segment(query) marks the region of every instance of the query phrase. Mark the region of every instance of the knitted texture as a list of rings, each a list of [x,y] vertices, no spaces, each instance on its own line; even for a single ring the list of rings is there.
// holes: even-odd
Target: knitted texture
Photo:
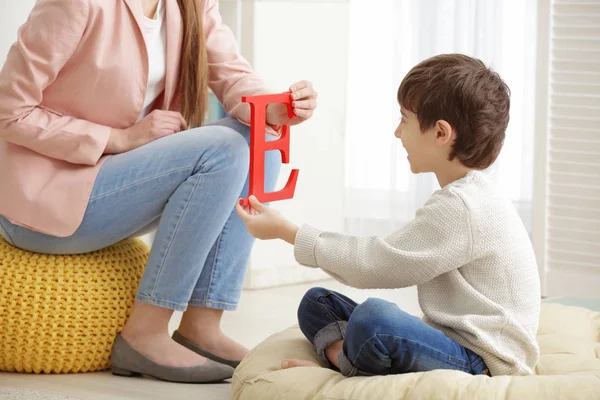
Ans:
[[[407,226],[385,238],[352,236],[320,231],[309,226],[302,227],[296,237],[295,256],[300,263],[309,266],[317,266],[333,277],[348,285],[360,288],[401,288],[417,285],[420,306],[424,314],[424,321],[461,345],[470,349],[482,357],[493,375],[531,375],[539,356],[539,349],[535,339],[538,325],[540,308],[540,284],[536,260],[528,234],[513,205],[495,190],[493,185],[482,172],[473,172],[436,192]]]
[[[128,239],[100,251],[81,255],[59,256],[31,253],[17,249],[0,239],[0,371],[38,373],[71,373],[96,371],[110,368],[109,359],[112,345],[116,335],[123,327],[130,312],[148,256],[148,246],[138,239]]]

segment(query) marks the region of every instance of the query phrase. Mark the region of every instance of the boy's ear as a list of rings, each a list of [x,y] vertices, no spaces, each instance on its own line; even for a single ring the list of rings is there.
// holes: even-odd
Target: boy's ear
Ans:
[[[444,120],[438,120],[436,123],[436,142],[440,145],[445,145],[452,142],[454,138],[454,134],[452,126],[448,122]]]

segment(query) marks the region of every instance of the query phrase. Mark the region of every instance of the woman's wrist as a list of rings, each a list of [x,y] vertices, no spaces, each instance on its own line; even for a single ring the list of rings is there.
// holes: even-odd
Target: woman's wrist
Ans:
[[[123,130],[112,128],[110,134],[109,139],[106,146],[104,154],[117,154],[121,153],[125,151],[124,146],[123,140],[126,136]]]

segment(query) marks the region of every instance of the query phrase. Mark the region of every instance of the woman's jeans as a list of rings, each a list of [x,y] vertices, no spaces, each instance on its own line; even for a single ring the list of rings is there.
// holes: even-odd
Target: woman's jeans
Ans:
[[[181,311],[185,310],[188,305],[235,311],[238,303],[250,253],[254,241],[235,212],[234,206],[238,198],[246,196],[248,189],[249,149],[249,128],[235,119],[224,119],[213,124],[168,136],[126,153],[111,156],[103,165],[96,180],[82,224],[72,236],[65,238],[54,237],[13,225],[0,216],[0,233],[12,244],[27,251],[50,254],[76,254],[99,250],[127,238],[157,230],[147,265],[138,289],[137,301]],[[265,155],[265,191],[273,191],[281,164],[280,152],[269,151]]]
[[[300,304],[298,312],[299,326],[306,337],[315,347],[317,352],[327,366],[335,369],[325,355],[325,349],[335,342],[342,340],[344,345],[337,358],[341,373],[346,376],[365,375],[384,375],[428,371],[438,369],[453,369],[476,375],[489,373],[486,365],[480,356],[450,339],[441,332],[424,323],[418,318],[403,311],[396,305],[381,299],[371,298],[359,305],[344,295],[322,288],[313,288],[306,293]]]

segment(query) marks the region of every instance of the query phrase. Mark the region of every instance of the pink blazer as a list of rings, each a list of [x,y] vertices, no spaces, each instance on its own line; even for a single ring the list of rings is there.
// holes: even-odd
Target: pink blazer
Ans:
[[[127,128],[135,123],[142,109],[147,84],[148,64],[142,32],[143,12],[140,0],[38,0],[26,23],[19,29],[18,40],[12,47],[0,75],[0,214],[19,225],[54,236],[65,237],[74,233],[81,223],[98,171],[107,157],[103,155],[112,128]],[[249,64],[238,54],[234,37],[222,21],[216,0],[198,0],[204,13],[204,26],[209,67],[209,85],[229,114],[247,123],[249,119],[249,106],[241,101],[242,96],[269,93],[263,83],[253,72]],[[167,45],[165,91],[155,108],[177,110],[179,61],[182,39],[182,17],[176,0],[166,0]]]

